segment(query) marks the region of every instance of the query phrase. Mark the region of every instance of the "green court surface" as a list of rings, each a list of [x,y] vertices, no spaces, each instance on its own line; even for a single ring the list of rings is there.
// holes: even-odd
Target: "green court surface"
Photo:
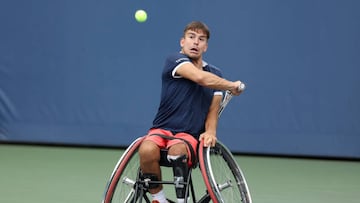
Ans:
[[[106,183],[118,159],[121,155],[122,150],[106,149],[37,146],[25,145],[12,145],[0,144],[0,203],[100,203]],[[360,162],[350,161],[341,161],[306,159],[277,158],[248,156],[235,156],[238,162],[246,176],[254,203],[349,203],[360,203]],[[199,182],[203,181],[199,175]]]

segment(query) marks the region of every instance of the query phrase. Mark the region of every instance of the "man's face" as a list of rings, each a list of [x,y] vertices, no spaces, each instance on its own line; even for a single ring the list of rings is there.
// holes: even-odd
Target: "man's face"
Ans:
[[[208,44],[207,35],[200,30],[195,31],[191,30],[187,30],[189,31],[186,31],[184,37],[181,39],[180,44],[182,48],[182,52],[186,55],[193,59],[197,59],[201,58],[202,54],[207,51]]]

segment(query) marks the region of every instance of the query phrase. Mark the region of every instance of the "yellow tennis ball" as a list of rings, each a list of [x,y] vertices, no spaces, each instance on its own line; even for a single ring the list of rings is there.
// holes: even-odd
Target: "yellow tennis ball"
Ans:
[[[135,13],[135,18],[137,21],[141,23],[146,21],[147,19],[147,15],[146,11],[142,10],[137,10]]]

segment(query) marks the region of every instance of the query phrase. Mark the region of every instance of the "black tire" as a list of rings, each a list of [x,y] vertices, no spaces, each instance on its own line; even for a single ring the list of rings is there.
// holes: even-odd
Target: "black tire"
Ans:
[[[135,183],[138,179],[140,164],[139,158],[138,149],[143,139],[143,136],[134,141],[126,150],[121,157],[116,165],[114,170],[106,187],[104,196],[103,203],[134,203],[141,199],[140,196],[143,196],[138,192],[144,192],[140,189],[138,190]],[[145,202],[149,202],[149,200],[145,198]]]
[[[250,203],[252,202],[249,190],[244,176],[241,170],[230,151],[218,140],[215,147],[203,147],[203,143],[201,141],[199,148],[199,159],[201,171],[209,194],[211,198],[214,203]]]

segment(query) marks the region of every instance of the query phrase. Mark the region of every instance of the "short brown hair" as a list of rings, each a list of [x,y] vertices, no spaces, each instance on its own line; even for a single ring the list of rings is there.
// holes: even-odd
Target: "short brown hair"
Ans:
[[[208,40],[210,37],[210,31],[208,27],[205,23],[198,21],[194,21],[187,24],[187,25],[184,29],[184,33],[183,33],[185,37],[185,33],[189,30],[196,31],[200,30],[206,34]]]

